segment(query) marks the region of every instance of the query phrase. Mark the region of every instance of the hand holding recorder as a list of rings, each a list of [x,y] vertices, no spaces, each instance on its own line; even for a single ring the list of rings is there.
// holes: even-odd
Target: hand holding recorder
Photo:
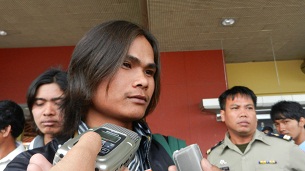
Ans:
[[[66,170],[66,168],[72,164],[74,166],[67,170],[74,170],[73,167],[76,167],[76,170],[87,170],[91,171],[97,169],[103,171],[107,171],[122,170],[127,167],[133,158],[139,146],[141,138],[134,132],[130,130],[116,125],[110,124],[105,124],[100,127],[94,129],[90,129],[85,133],[79,135],[69,140],[60,147],[56,153],[53,162],[55,166],[54,168],[61,168],[58,170]],[[41,160],[45,163],[43,159],[40,158],[44,156],[40,156],[31,157],[30,166],[27,171],[38,171],[35,166],[37,165],[41,166],[39,171],[46,171],[51,168],[50,164],[41,164]],[[96,141],[96,138],[89,137],[91,132],[96,132],[100,141]],[[84,169],[81,168],[84,160],[87,165]],[[84,153],[77,153],[81,150],[87,151]],[[74,160],[67,163],[67,156],[69,160]],[[96,154],[96,147],[98,147],[98,151]],[[96,146],[96,143],[100,144]],[[94,147],[94,150],[90,149]],[[86,142],[89,140],[91,142]]]
[[[211,165],[209,161],[202,156],[201,151],[198,145],[197,144],[193,144],[181,149],[174,152],[173,157],[175,165],[176,166],[170,166],[168,169],[168,171],[221,171],[220,169],[215,166]]]
[[[122,169],[120,168],[128,167],[129,164],[133,159],[138,148],[140,144],[141,139],[136,132],[130,130],[110,123],[107,123],[98,128],[90,129],[86,132],[95,132],[99,134],[102,141],[102,147],[100,151],[96,157],[95,169],[102,171],[116,171]],[[74,145],[77,144],[80,138],[84,134],[81,134],[69,140],[62,145],[57,151],[54,158],[53,163],[55,166],[59,162]]]
[[[86,133],[80,138],[78,143],[71,149],[61,161],[54,166],[50,163],[48,161],[45,157],[40,154],[36,154],[31,158],[30,163],[28,166],[27,171],[53,171],[72,170],[93,171],[95,167],[95,165],[96,155],[100,152],[101,146],[101,139],[99,134],[93,132],[89,132],[87,133]]]
[[[205,158],[204,157],[201,161],[201,167],[203,171],[223,171],[221,170],[215,166],[210,164],[210,162]],[[177,168],[174,164],[172,167],[171,165],[168,169],[168,171],[177,171]]]

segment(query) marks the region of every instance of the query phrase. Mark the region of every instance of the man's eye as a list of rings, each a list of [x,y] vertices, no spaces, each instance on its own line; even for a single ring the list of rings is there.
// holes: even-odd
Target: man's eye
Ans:
[[[60,106],[62,104],[62,100],[57,100],[53,102],[55,103],[54,104],[58,106]]]
[[[34,104],[34,105],[39,106],[43,106],[44,104],[44,102],[42,102],[36,101]]]
[[[125,62],[121,65],[125,68],[131,68],[131,64],[127,62]]]
[[[154,76],[155,72],[154,70],[146,70],[145,73],[150,76]]]

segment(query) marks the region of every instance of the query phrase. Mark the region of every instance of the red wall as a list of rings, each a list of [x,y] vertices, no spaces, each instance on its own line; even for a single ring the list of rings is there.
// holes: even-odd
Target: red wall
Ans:
[[[157,133],[161,133],[165,135],[172,135],[186,140],[188,144],[198,143],[203,153],[208,149],[219,141],[223,139],[226,128],[222,122],[217,122],[215,114],[210,114],[202,112],[198,106],[203,98],[214,98],[219,96],[226,88],[225,74],[222,54],[222,50],[216,50],[212,51],[175,52],[161,53],[161,95],[160,102],[153,114],[148,116],[147,120],[153,132]]]
[[[202,98],[214,98],[219,96],[226,88],[226,83],[223,59],[221,50],[216,50],[212,51],[174,52],[161,53],[161,96],[159,104],[155,111],[148,116],[147,121],[154,133],[161,133],[165,135],[172,135],[186,140],[188,144],[198,143],[204,155],[206,150],[222,139],[223,139],[226,129],[223,123],[217,122],[215,114],[211,114],[200,111],[199,105]],[[46,48],[27,48],[5,49],[0,49],[0,65],[1,69],[0,76],[0,99],[10,99],[22,104],[26,103],[25,98],[27,89],[32,80],[51,66],[61,66],[66,70],[74,47],[48,47]]]
[[[20,48],[4,49],[0,49],[0,99],[10,99],[22,104],[26,102],[26,95],[27,89],[32,81],[40,74],[44,71],[52,66],[55,67],[60,66],[64,69],[66,69],[68,65],[74,47],[68,47],[27,48]]]

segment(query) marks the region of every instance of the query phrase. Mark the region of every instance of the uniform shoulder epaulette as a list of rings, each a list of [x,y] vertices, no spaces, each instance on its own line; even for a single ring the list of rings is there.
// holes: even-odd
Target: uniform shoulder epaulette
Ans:
[[[223,140],[219,142],[209,149],[207,150],[206,154],[209,155],[211,151],[223,143]]]
[[[265,135],[272,137],[276,137],[287,141],[291,141],[292,139],[292,137],[288,135],[280,134],[273,133],[269,133]]]

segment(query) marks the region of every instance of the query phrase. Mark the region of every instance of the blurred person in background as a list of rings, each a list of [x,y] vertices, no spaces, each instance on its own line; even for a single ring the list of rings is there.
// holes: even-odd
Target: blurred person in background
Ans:
[[[2,171],[10,161],[14,159],[17,155],[25,150],[24,146],[23,146],[22,142],[16,140],[22,134],[25,124],[25,120],[24,113],[21,107],[16,103],[10,100],[3,100],[0,103],[0,156],[0,170]]]
[[[27,96],[27,103],[30,113],[31,120],[33,121],[33,126],[38,135],[32,140],[28,148],[31,149],[43,146],[52,140],[56,134],[60,132],[62,128],[63,116],[60,107],[62,100],[64,96],[64,92],[67,87],[67,73],[59,68],[50,68],[37,77],[31,84],[28,89]]]
[[[273,133],[274,132],[272,127],[268,126],[264,126],[266,127],[263,127],[261,131],[265,133],[266,134]]]
[[[304,151],[305,151],[305,112],[303,108],[300,103],[293,101],[281,101],[276,103],[272,106],[270,114],[271,118],[272,122],[273,121],[278,133],[280,134],[287,135],[291,136],[295,143]]]

